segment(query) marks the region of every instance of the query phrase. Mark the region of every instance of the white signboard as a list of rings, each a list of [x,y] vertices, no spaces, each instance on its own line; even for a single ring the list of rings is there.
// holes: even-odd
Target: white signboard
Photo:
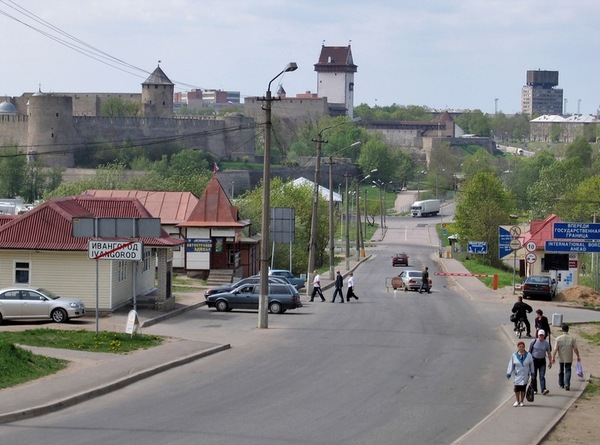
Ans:
[[[143,258],[143,243],[141,242],[90,240],[88,243],[88,259],[94,259],[117,260],[122,260],[141,261]]]
[[[536,242],[530,241],[526,243],[526,250],[529,252],[535,252],[537,248]]]
[[[135,310],[131,310],[128,314],[126,329],[125,333],[129,334],[132,334],[136,332],[139,328],[139,319],[136,311]]]
[[[536,262],[537,258],[535,254],[533,253],[528,253],[526,256],[526,261],[528,264],[532,264]]]

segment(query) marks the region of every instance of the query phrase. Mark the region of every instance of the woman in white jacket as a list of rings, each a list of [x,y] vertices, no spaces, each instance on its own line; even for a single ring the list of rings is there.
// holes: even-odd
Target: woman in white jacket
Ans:
[[[507,378],[509,379],[514,372],[514,389],[516,400],[513,407],[522,406],[526,393],[526,385],[528,384],[530,377],[534,375],[533,357],[525,349],[525,344],[522,340],[517,343],[517,352],[511,355],[507,369]]]

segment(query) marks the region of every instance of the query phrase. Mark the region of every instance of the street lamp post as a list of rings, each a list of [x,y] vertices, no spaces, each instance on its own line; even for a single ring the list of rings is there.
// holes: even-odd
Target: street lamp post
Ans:
[[[318,133],[317,139],[312,141],[317,143],[317,151],[315,171],[315,178],[313,202],[309,247],[308,269],[307,278],[309,278],[315,269],[316,241],[317,237],[317,228],[318,220],[317,216],[318,210],[319,188],[320,170],[322,143],[327,143],[327,141],[323,140],[323,134],[325,131],[345,124],[358,122],[361,118],[353,118],[321,129]],[[312,291],[312,285],[307,284],[306,289],[307,297]],[[332,225],[332,221],[330,221],[330,237],[331,235]],[[332,198],[331,193],[331,183],[330,186],[330,203]],[[307,283],[311,283],[308,279]]]
[[[360,145],[362,141],[357,141],[329,155],[329,267],[329,276],[330,280],[334,280],[335,277],[334,272],[335,265],[334,264],[335,249],[334,230],[334,213],[333,190],[333,155],[341,152],[346,149]]]
[[[349,239],[349,227],[350,219],[349,214],[350,216],[349,209],[349,195],[348,180],[350,175],[346,174],[344,175],[345,181],[345,213],[346,217],[345,236],[345,252],[346,270],[349,270],[349,258],[350,254]]]
[[[271,85],[273,81],[286,72],[296,71],[297,67],[296,63],[290,61],[283,70],[270,80],[264,100],[266,113],[263,170],[263,193],[262,210],[261,214],[262,218],[261,225],[262,237],[260,263],[260,280],[259,303],[258,328],[268,328],[268,308],[267,304],[268,292],[269,253],[270,217],[270,164],[272,113],[272,106]]]

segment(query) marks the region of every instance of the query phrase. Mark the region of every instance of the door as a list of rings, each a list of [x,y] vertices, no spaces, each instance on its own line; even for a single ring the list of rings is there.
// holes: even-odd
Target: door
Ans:
[[[22,308],[22,317],[41,318],[46,318],[50,316],[49,312],[50,304],[46,297],[35,291],[31,290],[21,290]]]
[[[19,290],[8,290],[0,295],[0,311],[4,318],[17,318],[21,317],[22,311],[22,303]]]

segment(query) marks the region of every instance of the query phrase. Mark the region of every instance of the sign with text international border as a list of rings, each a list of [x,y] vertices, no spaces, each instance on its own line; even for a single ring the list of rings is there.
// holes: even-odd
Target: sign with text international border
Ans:
[[[545,250],[548,252],[555,252],[578,253],[593,253],[600,252],[600,240],[596,241],[572,241],[547,240],[545,243]]]
[[[587,223],[565,222],[555,222],[553,225],[553,238],[556,239],[592,240],[600,240],[600,223]]]

